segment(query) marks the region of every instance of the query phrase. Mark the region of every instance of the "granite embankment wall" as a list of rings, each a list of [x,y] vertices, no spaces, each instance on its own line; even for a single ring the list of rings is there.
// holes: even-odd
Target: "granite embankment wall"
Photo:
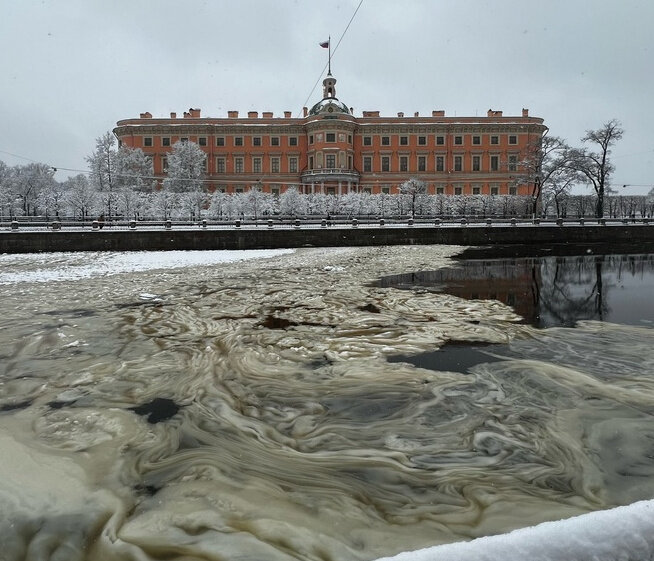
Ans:
[[[0,232],[0,253],[56,252],[61,251],[99,251],[259,249],[293,248],[311,246],[318,247],[439,244],[475,246],[506,245],[549,246],[560,244],[574,244],[613,245],[630,248],[634,251],[644,251],[654,243],[654,225],[630,224],[626,225],[542,225],[494,226],[423,227],[280,229],[259,228],[233,229],[112,230],[108,229],[80,231],[63,230],[13,231]]]

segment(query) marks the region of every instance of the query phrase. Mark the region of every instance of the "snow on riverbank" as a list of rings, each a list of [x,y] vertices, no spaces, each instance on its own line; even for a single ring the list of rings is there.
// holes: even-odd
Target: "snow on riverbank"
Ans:
[[[55,253],[11,255],[0,255],[0,285],[29,282],[45,282],[72,281],[87,278],[159,269],[169,269],[204,266],[240,261],[248,259],[267,258],[292,253],[291,249],[279,250],[226,250],[204,251],[160,251],[129,252]]]
[[[376,561],[566,561],[573,560],[577,561],[651,561],[654,557],[654,500],[637,502],[630,505],[603,511],[594,512],[564,520],[543,523],[533,527],[520,529],[506,534],[480,538],[467,542],[453,543],[401,554]]]

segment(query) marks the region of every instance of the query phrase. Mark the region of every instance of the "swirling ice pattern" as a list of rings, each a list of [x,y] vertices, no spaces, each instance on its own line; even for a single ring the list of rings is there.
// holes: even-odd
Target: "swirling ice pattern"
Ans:
[[[448,295],[373,287],[371,281],[382,275],[443,266],[452,247],[302,250],[284,258],[169,272],[142,272],[54,285],[27,284],[4,287],[0,325],[0,442],[4,456],[0,486],[0,555],[7,559],[58,559],[368,560],[403,550],[505,531],[526,525],[653,496],[654,330],[588,322],[575,329],[533,330],[497,301],[464,301]],[[504,360],[479,364],[467,372],[437,372],[385,361],[387,356],[432,350],[451,340],[504,343]],[[158,397],[176,405],[168,418],[154,423],[136,412]]]

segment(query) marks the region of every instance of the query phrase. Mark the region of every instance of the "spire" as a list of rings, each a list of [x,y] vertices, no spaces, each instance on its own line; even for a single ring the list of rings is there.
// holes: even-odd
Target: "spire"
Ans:
[[[337,80],[330,74],[323,80],[323,99],[330,98],[336,98],[335,85]]]

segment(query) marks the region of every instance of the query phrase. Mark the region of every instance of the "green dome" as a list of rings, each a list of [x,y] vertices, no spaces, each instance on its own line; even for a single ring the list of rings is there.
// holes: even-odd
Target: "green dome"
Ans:
[[[350,114],[348,107],[336,98],[332,97],[330,98],[324,98],[313,106],[309,111],[308,115],[316,115],[324,113],[334,114],[335,113]]]

